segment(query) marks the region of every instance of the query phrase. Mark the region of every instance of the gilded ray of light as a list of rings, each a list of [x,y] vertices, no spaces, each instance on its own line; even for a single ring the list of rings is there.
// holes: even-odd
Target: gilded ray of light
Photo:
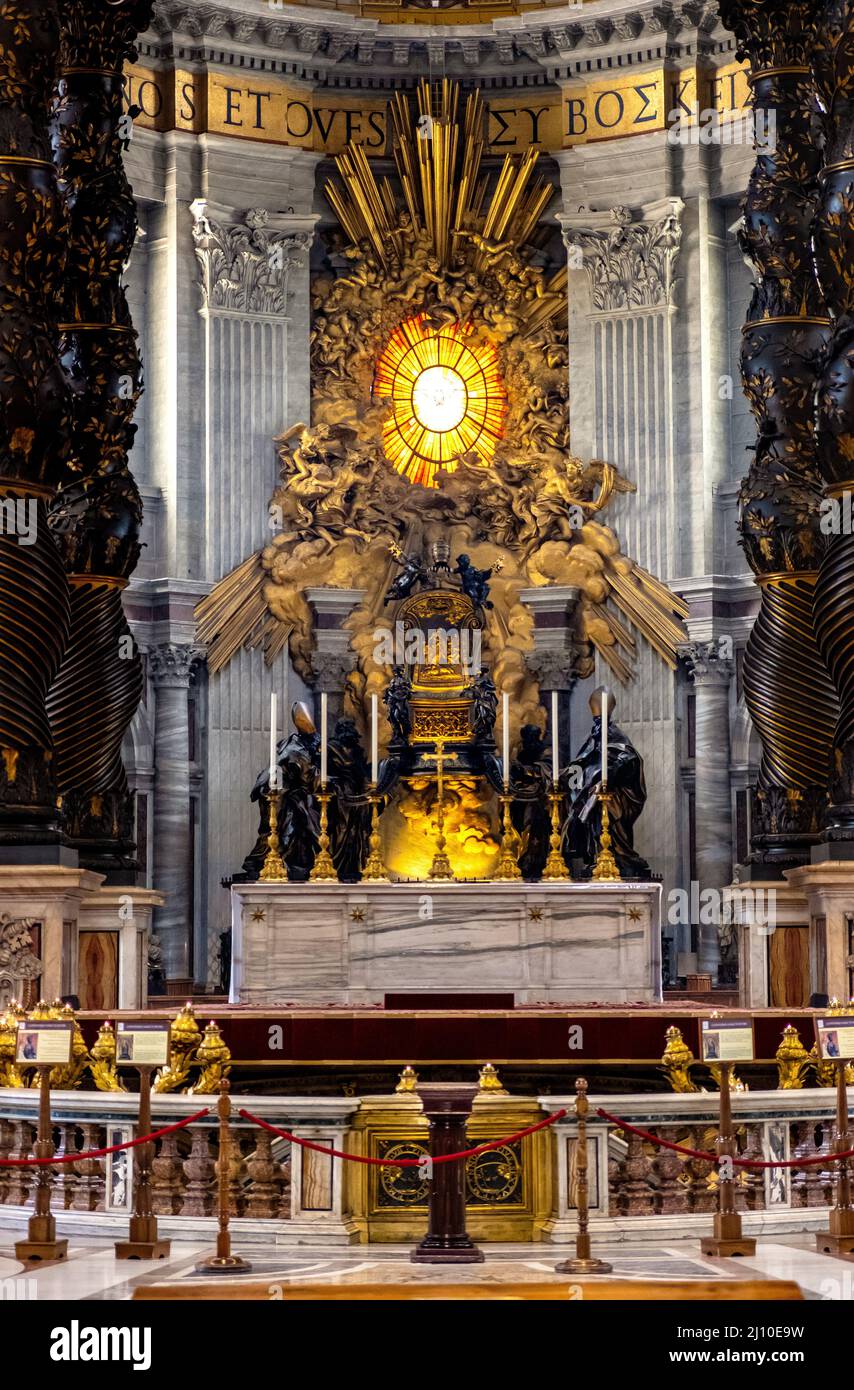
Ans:
[[[383,818],[381,824],[384,863],[393,879],[429,879],[438,830],[436,811],[437,796],[435,779],[423,776],[404,784]],[[447,849],[455,879],[491,879],[499,854],[496,827],[492,824],[482,790],[476,780],[451,779],[445,785],[444,829],[447,841]]]
[[[476,454],[485,465],[492,459],[502,432],[507,405],[496,349],[490,343],[473,339],[466,325],[452,324],[436,331],[423,313],[405,321],[391,337],[378,362],[373,389],[375,397],[391,400],[391,413],[383,429],[383,448],[391,464],[411,482],[429,487],[436,486],[438,470],[453,472],[463,454]]]

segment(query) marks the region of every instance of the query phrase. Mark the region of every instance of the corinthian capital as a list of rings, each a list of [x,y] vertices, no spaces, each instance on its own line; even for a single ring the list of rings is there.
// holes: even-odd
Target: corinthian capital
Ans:
[[[148,654],[148,669],[156,686],[189,687],[195,665],[205,657],[205,649],[201,646],[190,644],[167,643],[151,649]]]
[[[594,308],[601,311],[619,311],[671,305],[674,301],[675,265],[680,250],[682,231],[680,216],[685,204],[677,197],[668,197],[645,209],[638,219],[628,207],[615,207],[605,212],[565,215],[560,218],[571,269],[584,269],[588,275]]]
[[[721,637],[703,642],[693,641],[678,645],[678,653],[686,662],[693,677],[695,685],[706,684],[719,684],[728,685],[734,672],[733,647],[731,637]]]
[[[291,269],[304,266],[312,241],[311,218],[294,219],[303,225],[291,230],[271,225],[269,213],[263,209],[249,209],[238,223],[214,219],[210,206],[201,198],[191,204],[195,251],[201,270],[200,280],[204,310],[278,316],[285,313],[289,294]]]

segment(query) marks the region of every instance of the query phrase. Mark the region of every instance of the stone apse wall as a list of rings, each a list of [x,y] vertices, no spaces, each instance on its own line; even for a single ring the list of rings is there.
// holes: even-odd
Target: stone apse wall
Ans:
[[[746,792],[757,761],[736,670],[757,604],[753,581],[736,543],[735,501],[752,429],[738,383],[738,345],[750,285],[732,230],[753,160],[744,72],[712,6],[590,4],[464,24],[382,23],[375,18],[245,1],[159,6],[129,78],[130,101],[139,109],[127,158],[142,225],[128,273],[130,303],[141,336],[146,386],[131,463],[146,505],[143,558],[126,596],[127,613],[146,657],[147,692],[126,751],[129,775],[138,792],[148,881],[171,894],[167,913],[192,924],[187,962],[167,962],[171,974],[210,980],[229,905],[219,880],[239,866],[258,825],[247,792],[266,758],[269,691],[291,700],[307,693],[284,657],[269,671],[259,651],[242,652],[223,673],[210,677],[194,632],[193,608],[219,578],[268,538],[267,502],[278,473],[273,437],[310,415],[308,295],[312,236],[331,217],[318,189],[347,137],[363,141],[369,157],[383,159],[387,96],[423,76],[449,76],[484,86],[491,154],[539,143],[557,194],[545,217],[558,219],[568,248],[572,448],[581,457],[606,457],[637,485],[606,514],[627,551],[689,600],[689,645],[675,677],[639,642],[636,681],[618,693],[618,719],[645,757],[650,801],[638,828],[638,847],[671,886],[723,886],[747,843]],[[696,103],[722,112],[728,143],[712,143],[687,124],[680,140],[668,135],[668,114]],[[283,246],[273,279],[259,283],[252,239],[260,231]],[[589,680],[575,686],[571,713],[573,748],[587,733]],[[212,292],[221,265],[228,264],[228,289]],[[672,929],[678,950],[690,945],[685,928]]]

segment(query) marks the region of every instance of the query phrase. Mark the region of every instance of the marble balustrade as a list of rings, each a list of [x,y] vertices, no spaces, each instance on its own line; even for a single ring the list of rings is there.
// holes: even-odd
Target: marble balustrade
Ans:
[[[737,1093],[732,1100],[739,1154],[750,1158],[827,1156],[827,1164],[784,1170],[740,1170],[735,1201],[748,1233],[769,1235],[823,1227],[833,1196],[831,1153],[835,1099],[831,1089]],[[338,1246],[354,1243],[357,1234],[343,1202],[342,1161],[289,1145],[235,1116],[230,1184],[234,1236],[238,1242]],[[717,1202],[714,1165],[679,1155],[620,1132],[594,1114],[599,1101],[593,1095],[589,1127],[591,1231],[603,1237],[657,1240],[705,1231]],[[196,1239],[215,1230],[217,1130],[212,1113],[206,1119],[157,1141],[152,1183],[153,1204],[164,1233],[174,1239]],[[126,1227],[128,1194],[116,1191],[110,1160],[102,1158],[58,1166],[51,1206],[64,1233],[118,1236]],[[706,1153],[714,1148],[718,1095],[704,1093],[614,1096],[601,1101],[606,1109],[653,1133]],[[114,1142],[117,1127],[129,1138],[137,1103],[133,1095],[57,1091],[53,1098],[54,1136],[58,1154],[80,1152]],[[358,1098],[255,1096],[234,1101],[271,1122],[321,1144],[346,1149]],[[572,1241],[575,1232],[573,1095],[538,1097],[544,1114],[564,1107],[570,1113],[553,1127],[552,1214],[540,1233],[543,1241],[558,1245]],[[37,1092],[0,1089],[0,1158],[28,1157],[35,1139]],[[32,1170],[0,1167],[0,1230],[18,1229],[33,1203]],[[196,1111],[206,1098],[168,1094],[154,1097],[154,1125],[160,1128]]]

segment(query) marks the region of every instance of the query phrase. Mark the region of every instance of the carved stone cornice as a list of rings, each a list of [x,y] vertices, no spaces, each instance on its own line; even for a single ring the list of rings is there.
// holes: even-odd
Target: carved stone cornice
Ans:
[[[719,638],[703,642],[695,641],[679,644],[678,654],[685,660],[692,675],[695,686],[704,685],[728,686],[734,673],[734,664],[731,640],[724,638]]]
[[[311,219],[299,218],[301,226],[294,231],[277,229],[266,210],[257,208],[246,211],[241,222],[233,223],[212,219],[209,206],[202,198],[191,203],[194,246],[201,270],[200,281],[204,311],[276,316],[285,314],[291,288],[290,271],[306,264],[314,233],[306,225]]]
[[[679,197],[668,197],[644,210],[637,220],[629,208],[617,206],[605,212],[559,216],[564,242],[569,250],[581,253],[581,267],[587,272],[594,309],[600,312],[623,312],[641,308],[664,308],[673,305],[676,280],[674,271],[681,244],[682,230],[680,216],[685,205]]]
[[[551,6],[543,10],[472,24],[470,13],[460,7],[459,23],[430,27],[418,23],[388,22],[359,15],[355,2],[351,12],[342,7],[333,13],[302,4],[270,3],[264,15],[242,13],[241,0],[158,0],[150,29],[152,54],[204,58],[207,38],[216,40],[218,62],[242,62],[246,47],[294,62],[297,75],[316,77],[317,70],[351,68],[353,87],[368,81],[359,72],[370,66],[373,86],[378,68],[424,64],[429,50],[434,58],[439,54],[448,72],[463,71],[477,59],[484,66],[520,74],[576,68],[584,76],[590,56],[600,62],[603,50],[619,50],[623,67],[647,59],[643,44],[676,57],[683,46],[687,57],[707,49],[710,35],[721,27],[715,6],[702,0],[645,1],[627,10],[621,3],[585,5],[581,22],[577,5]],[[238,51],[230,56],[226,49],[230,38]]]
[[[193,644],[165,643],[151,649],[147,654],[148,670],[156,687],[188,688],[197,664],[205,659],[205,647]]]

